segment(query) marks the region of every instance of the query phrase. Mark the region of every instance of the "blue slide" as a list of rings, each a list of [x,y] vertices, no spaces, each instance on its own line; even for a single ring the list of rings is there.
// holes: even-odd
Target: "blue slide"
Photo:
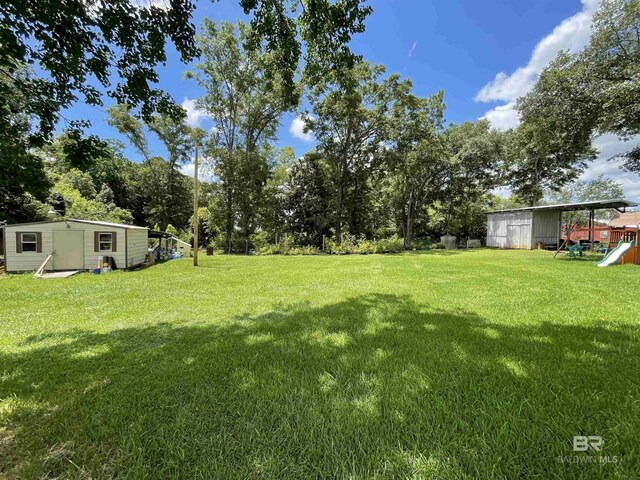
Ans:
[[[633,247],[635,246],[635,240],[630,242],[625,242],[621,240],[614,249],[613,249],[599,262],[597,264],[598,267],[604,267],[612,265],[619,263],[622,257],[626,253]]]

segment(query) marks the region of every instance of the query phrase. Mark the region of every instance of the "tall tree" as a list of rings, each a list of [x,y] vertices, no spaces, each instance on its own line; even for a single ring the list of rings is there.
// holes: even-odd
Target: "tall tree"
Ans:
[[[595,201],[598,200],[608,200],[619,199],[623,197],[623,190],[621,184],[613,179],[601,175],[592,180],[577,180],[567,185],[558,191],[551,191],[547,192],[546,199],[550,204]],[[588,221],[589,213],[584,211],[577,211],[563,213],[563,223],[567,226],[582,226],[587,225]],[[602,221],[608,221],[616,217],[618,214],[615,210],[607,209],[598,211],[597,218]]]
[[[441,133],[443,114],[445,108],[442,91],[430,98],[420,98],[410,93],[412,86],[410,82],[404,82],[401,86],[401,94],[392,107],[389,120],[391,147],[389,152],[390,192],[399,217],[405,248],[410,248],[417,214],[426,202],[445,186],[447,167],[446,146]]]
[[[549,126],[545,134],[558,139],[568,148],[585,151],[593,135],[609,133],[628,139],[640,133],[640,107],[637,101],[640,95],[640,0],[604,0],[593,18],[592,33],[588,44],[584,50],[575,54],[561,53],[542,73],[533,90],[519,101],[518,107],[525,123],[528,117],[543,118]],[[624,169],[640,172],[640,146],[636,146],[622,156],[625,160]]]
[[[352,68],[332,73],[327,84],[312,90],[309,97],[313,112],[305,112],[306,128],[313,131],[318,143],[317,149],[327,165],[331,187],[332,225],[335,234],[339,239],[344,231],[357,235],[365,233],[367,223],[362,216],[367,213],[366,200],[370,191],[369,178],[379,166],[384,154],[384,141],[386,137],[387,115],[399,83],[399,76],[395,74],[381,81],[381,77],[385,70],[383,66],[371,66],[365,62],[359,62]]]
[[[268,158],[268,176],[266,184],[263,191],[263,199],[258,216],[259,228],[266,233],[266,238],[273,241],[280,238],[287,228],[287,201],[290,195],[289,184],[291,177],[292,169],[296,159],[295,152],[292,147],[288,146],[280,149],[273,149]]]
[[[458,233],[462,238],[477,236],[478,214],[482,217],[481,211],[486,200],[486,196],[491,190],[499,185],[502,179],[502,171],[506,158],[506,135],[496,130],[491,130],[488,120],[479,120],[475,122],[465,122],[460,125],[452,124],[448,126],[445,132],[448,153],[450,157],[449,168],[449,179],[446,192],[446,198],[447,212],[445,225],[449,225],[453,217],[457,218],[460,226]],[[487,224],[483,219],[482,223]]]
[[[588,144],[573,146],[555,133],[553,120],[542,115],[525,118],[516,130],[512,131],[507,141],[507,153],[509,161],[505,163],[505,181],[511,186],[514,193],[530,206],[538,204],[543,198],[545,189],[557,190],[577,178],[587,166],[587,162],[595,158],[595,150]]]
[[[149,224],[159,223],[162,229],[170,223],[182,229],[186,228],[191,214],[183,198],[190,196],[191,181],[184,178],[179,167],[189,161],[193,146],[191,135],[191,128],[187,126],[184,120],[184,112],[179,120],[169,116],[154,115],[144,123],[140,122],[131,114],[128,106],[118,104],[109,109],[109,123],[126,136],[145,160],[142,178],[148,191],[154,191],[153,196],[148,196],[145,208]],[[150,156],[148,148],[145,127],[161,141],[166,152],[166,159]],[[188,197],[186,202],[192,204]]]
[[[235,25],[227,22],[217,25],[208,19],[203,22],[203,33],[198,38],[198,44],[202,52],[202,60],[187,76],[194,79],[206,92],[197,105],[213,119],[214,127],[205,153],[213,163],[215,173],[222,185],[220,192],[224,197],[225,224],[223,229],[225,233],[228,253],[232,251],[233,234],[237,226],[241,231],[247,251],[248,240],[256,227],[256,215],[263,197],[263,190],[268,179],[267,143],[274,138],[282,113],[296,105],[299,99],[299,87],[295,86],[293,97],[282,77],[274,73],[274,62],[279,61],[277,56],[267,52],[266,46],[249,48],[252,33],[248,26],[242,23]]]
[[[289,193],[285,208],[287,215],[289,228],[297,244],[321,247],[323,235],[330,235],[331,222],[330,187],[327,164],[318,152],[309,152],[292,164],[291,171],[291,177],[287,185]]]

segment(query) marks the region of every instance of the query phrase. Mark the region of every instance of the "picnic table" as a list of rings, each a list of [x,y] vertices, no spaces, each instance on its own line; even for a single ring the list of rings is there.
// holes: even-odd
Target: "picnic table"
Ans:
[[[572,245],[569,247],[569,251],[568,255],[569,257],[574,258],[577,256],[583,257],[585,254],[584,252],[586,248],[586,246],[582,245]]]

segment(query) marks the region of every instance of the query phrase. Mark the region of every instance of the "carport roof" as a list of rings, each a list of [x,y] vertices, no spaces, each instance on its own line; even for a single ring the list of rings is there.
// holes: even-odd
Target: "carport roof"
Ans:
[[[489,211],[485,213],[502,213],[522,211],[544,210],[561,211],[572,211],[591,210],[606,209],[611,208],[624,211],[626,208],[638,206],[638,203],[624,199],[613,199],[611,200],[601,200],[581,202],[561,204],[546,205],[509,209]]]
[[[172,234],[163,231],[153,230],[149,230],[149,235],[148,233],[149,238],[171,238]]]

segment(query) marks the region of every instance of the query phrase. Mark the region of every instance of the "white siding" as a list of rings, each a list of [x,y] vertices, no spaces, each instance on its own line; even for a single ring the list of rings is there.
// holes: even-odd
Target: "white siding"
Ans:
[[[34,271],[38,269],[49,253],[54,250],[53,239],[53,230],[67,229],[65,222],[57,221],[57,222],[11,226],[5,227],[6,259],[6,272]],[[70,229],[84,231],[84,268],[89,269],[97,266],[99,256],[109,256],[113,257],[118,268],[125,268],[126,264],[125,247],[125,228],[121,227],[89,224],[69,221]],[[16,232],[42,232],[42,253],[30,252],[16,253]],[[117,237],[116,242],[117,252],[94,252],[94,232],[115,232]],[[135,246],[129,256],[135,260],[134,265],[141,263],[145,259],[142,254],[142,261],[138,262],[143,243],[146,254],[146,239],[148,234],[147,230],[137,229],[129,229],[128,234],[134,237],[133,242]],[[48,263],[47,270],[52,268],[51,262]],[[141,240],[144,234],[144,241]]]
[[[533,225],[532,248],[535,248],[535,243],[557,243],[559,238],[561,211],[556,210],[533,211]]]
[[[127,245],[128,267],[129,268],[142,264],[145,260],[146,255],[148,248],[148,230],[130,229],[127,232],[128,247]]]
[[[178,243],[176,247],[178,252],[187,257],[191,256],[191,246],[187,244],[179,243]]]
[[[531,235],[532,215],[532,211],[520,211],[518,212],[512,212],[494,213],[488,214],[487,235],[487,246],[501,248],[521,248],[526,249],[531,248]]]

